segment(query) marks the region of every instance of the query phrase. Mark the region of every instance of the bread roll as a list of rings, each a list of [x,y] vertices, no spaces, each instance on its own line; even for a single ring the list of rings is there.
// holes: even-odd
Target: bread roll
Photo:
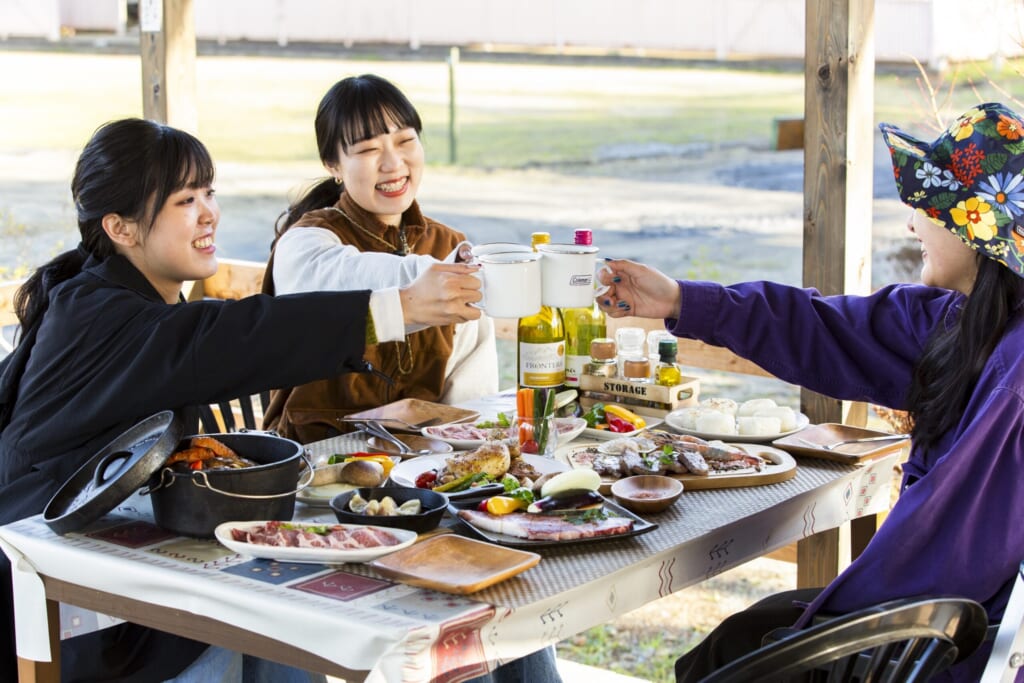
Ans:
[[[744,402],[740,405],[736,414],[739,417],[754,416],[759,410],[777,407],[776,402],[769,398],[758,398],[749,400]]]
[[[384,481],[384,468],[380,463],[369,460],[358,459],[346,462],[342,466],[339,481],[361,487],[377,487]]]
[[[700,401],[700,406],[703,408],[720,412],[735,417],[738,409],[738,405],[736,401],[728,398],[708,398]]]
[[[679,428],[684,429],[693,430],[697,429],[696,424],[697,417],[705,410],[700,407],[686,407],[673,412],[673,417],[670,424]]]
[[[781,433],[781,422],[779,418],[775,417],[763,417],[745,416],[737,418],[738,431],[740,435],[755,436],[761,436]]]
[[[777,407],[759,409],[754,413],[754,417],[775,417],[779,418],[781,426],[781,432],[792,431],[796,429],[796,412],[791,408],[787,406],[775,406]]]
[[[700,413],[696,419],[696,431],[708,433],[728,435],[736,434],[736,422],[733,417],[717,411],[711,410],[705,410]]]

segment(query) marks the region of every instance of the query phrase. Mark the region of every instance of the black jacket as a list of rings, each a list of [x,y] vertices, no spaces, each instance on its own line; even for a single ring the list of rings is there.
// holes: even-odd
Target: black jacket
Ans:
[[[82,273],[52,290],[49,307],[37,329],[25,331],[24,340],[0,365],[0,414],[8,418],[0,433],[0,525],[40,513],[60,485],[97,451],[139,420],[162,410],[175,410],[366,369],[363,361],[369,292],[328,292],[279,297],[257,295],[237,301],[203,301],[168,305],[130,261],[117,255],[102,262],[89,258]],[[15,680],[9,562],[0,553],[0,602],[10,623],[9,638],[0,638],[0,680]],[[154,649],[122,641],[122,651],[111,659],[93,650],[88,657],[113,676],[128,675],[143,659],[153,659]],[[133,680],[162,680],[191,662],[203,646],[184,642],[184,649],[168,657],[171,668]],[[112,634],[120,640],[154,637],[141,627],[127,626]],[[61,651],[73,650],[75,638],[67,641]],[[85,663],[74,668],[84,674]],[[157,651],[170,650],[165,642]]]

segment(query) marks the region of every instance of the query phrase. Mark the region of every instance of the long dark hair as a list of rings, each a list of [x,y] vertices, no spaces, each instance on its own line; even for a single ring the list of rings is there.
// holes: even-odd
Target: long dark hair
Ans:
[[[354,144],[388,132],[390,123],[395,123],[401,128],[412,128],[419,134],[423,130],[419,113],[405,95],[393,84],[380,76],[365,74],[343,79],[330,88],[319,104],[315,119],[315,131],[320,159],[325,164],[337,164],[339,144],[345,152]],[[275,227],[275,236],[279,236],[307,212],[331,206],[337,202],[344,188],[332,178],[328,177],[314,184],[280,216]]]
[[[23,332],[35,325],[47,310],[49,290],[78,274],[90,254],[101,261],[115,254],[115,247],[101,226],[104,215],[115,214],[140,224],[140,238],[144,239],[152,228],[154,220],[169,196],[185,187],[205,187],[213,183],[214,165],[206,148],[198,139],[183,131],[151,121],[132,118],[110,122],[100,127],[85,146],[77,162],[71,185],[81,239],[80,247],[59,255],[36,270],[15,294],[14,307]]]
[[[978,254],[979,266],[976,281],[964,304],[956,323],[933,334],[916,366],[908,397],[908,408],[914,423],[911,437],[916,446],[927,450],[959,422],[987,360],[1003,334],[1010,318],[1024,301],[1024,280],[1000,263]]]

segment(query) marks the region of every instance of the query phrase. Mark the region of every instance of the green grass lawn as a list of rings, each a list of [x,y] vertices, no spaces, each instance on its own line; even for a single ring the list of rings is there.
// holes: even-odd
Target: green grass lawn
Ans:
[[[737,141],[768,145],[775,117],[800,115],[803,109],[803,73],[636,64],[609,66],[463,61],[457,72],[458,163],[481,168],[515,168],[529,165],[590,162],[601,157],[603,150],[622,145],[680,145]],[[372,71],[397,82],[409,95],[425,120],[424,136],[431,164],[448,163],[448,67],[443,63],[223,56],[206,56],[197,59],[199,133],[218,161],[267,163],[317,160],[311,121],[320,96],[333,82],[347,75]],[[139,59],[134,56],[0,51],[0,71],[5,74],[5,87],[0,92],[0,149],[79,149],[98,124],[117,117],[141,115]],[[1024,97],[1024,81],[1013,63],[995,75],[984,65],[967,65],[945,78],[932,77],[935,105],[915,74],[877,76],[875,96],[876,119],[905,125],[947,120],[974,102],[992,99],[1013,100]]]

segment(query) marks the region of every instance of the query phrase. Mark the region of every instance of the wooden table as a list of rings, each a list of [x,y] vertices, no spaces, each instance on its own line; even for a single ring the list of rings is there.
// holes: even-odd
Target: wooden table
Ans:
[[[758,487],[685,492],[669,511],[650,517],[660,528],[633,538],[541,548],[541,564],[518,576],[469,596],[455,596],[387,582],[363,565],[300,565],[295,578],[267,580],[266,568],[215,543],[160,534],[135,498],[85,532],[56,536],[36,517],[0,528],[0,544],[11,558],[15,574],[16,620],[22,681],[59,681],[58,601],[237,650],[353,680],[376,682],[460,681],[568,637],[800,539],[887,508],[895,455],[858,467],[811,459],[800,460],[796,476],[789,481]],[[314,452],[353,452],[364,447],[360,437],[349,435],[311,445]]]

